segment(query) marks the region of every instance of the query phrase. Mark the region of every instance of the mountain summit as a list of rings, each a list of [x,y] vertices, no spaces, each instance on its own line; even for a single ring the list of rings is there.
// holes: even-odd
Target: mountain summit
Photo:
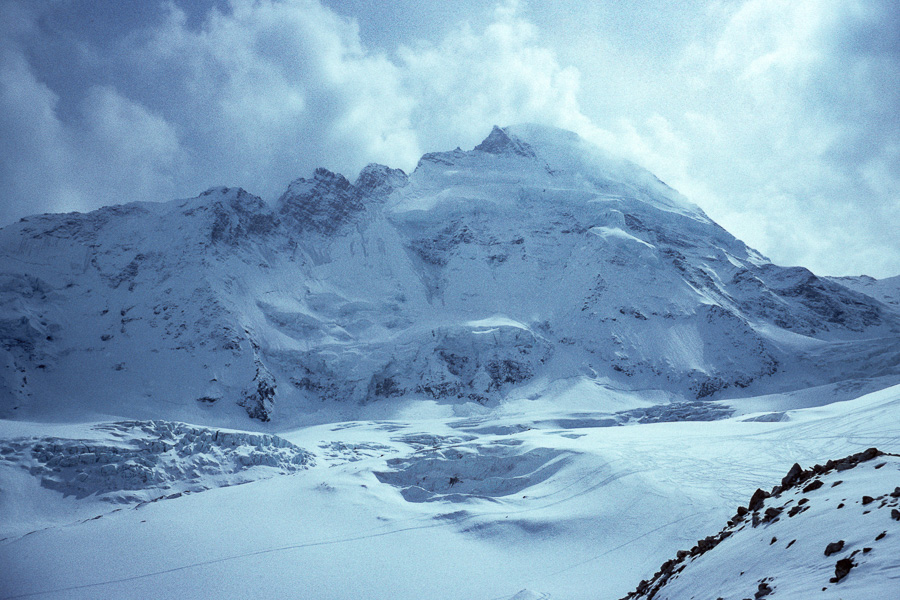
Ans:
[[[483,142],[474,148],[474,150],[493,154],[513,154],[525,157],[535,157],[534,152],[528,144],[509,134],[504,130],[494,125],[493,130]]]
[[[289,423],[390,411],[408,402],[425,400],[452,408],[477,407],[562,389],[631,389],[678,400],[736,397],[849,381],[863,387],[884,387],[900,380],[900,314],[895,306],[799,267],[778,267],[715,224],[701,210],[639,166],[609,156],[571,132],[531,125],[494,129],[475,149],[426,154],[411,175],[380,165],[367,166],[354,182],[320,167],[309,179],[295,179],[273,207],[242,189],[214,188],[192,199],[156,204],[125,204],[92,212],[30,217],[0,231],[0,346],[4,366],[0,383],[0,418],[112,414],[132,418],[170,418],[214,425],[248,426],[248,419]]]

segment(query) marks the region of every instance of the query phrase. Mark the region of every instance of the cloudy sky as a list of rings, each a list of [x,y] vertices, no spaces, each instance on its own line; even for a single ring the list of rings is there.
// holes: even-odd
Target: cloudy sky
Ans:
[[[353,178],[370,161],[411,170],[422,152],[474,147],[495,125],[536,122],[567,128],[642,165],[700,205],[715,220],[780,264],[803,264],[822,274],[900,275],[900,15],[895,0],[716,0],[622,1],[365,0],[0,0],[0,225],[36,212],[88,210],[110,203],[191,197],[214,185],[239,185],[271,201],[294,179],[322,165]]]

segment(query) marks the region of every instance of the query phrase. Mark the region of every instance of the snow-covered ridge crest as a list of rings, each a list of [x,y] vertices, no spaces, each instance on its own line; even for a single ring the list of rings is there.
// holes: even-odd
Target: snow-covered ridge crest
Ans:
[[[571,172],[602,189],[607,186],[615,188],[615,183],[624,186],[627,191],[637,194],[641,200],[651,202],[669,210],[707,221],[708,219],[700,208],[661,181],[650,172],[632,162],[611,154],[582,138],[576,133],[536,124],[521,124],[506,128],[507,135],[537,149],[537,158],[547,164],[550,169],[559,173]]]
[[[412,176],[414,181],[424,174],[429,181],[439,174],[441,187],[457,187],[492,186],[498,179],[525,188],[563,189],[579,193],[566,201],[605,199],[630,199],[648,203],[656,208],[684,215],[705,222],[710,222],[702,210],[644,169],[627,160],[611,155],[573,132],[536,124],[523,124],[502,128],[495,126],[486,139],[469,152],[458,149],[448,152],[434,152],[423,156]],[[485,195],[469,190],[472,197],[495,202],[499,200],[494,190]],[[555,203],[560,197],[549,197]]]

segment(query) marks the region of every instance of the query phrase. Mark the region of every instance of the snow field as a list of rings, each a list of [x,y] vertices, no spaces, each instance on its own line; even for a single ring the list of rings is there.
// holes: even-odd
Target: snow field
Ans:
[[[876,445],[887,451],[900,451],[900,389],[893,388],[857,400],[789,412],[784,422],[745,422],[737,418],[706,422],[674,422],[615,427],[586,427],[569,413],[484,418],[473,428],[471,419],[367,421],[309,427],[281,434],[294,445],[317,454],[314,466],[296,473],[151,503],[111,506],[93,495],[79,500],[100,518],[73,522],[60,513],[31,535],[0,533],[0,558],[8,567],[3,598],[62,589],[33,596],[47,598],[207,597],[236,598],[255,595],[327,598],[511,598],[522,589],[559,598],[619,598],[653,573],[664,560],[717,530],[756,489],[777,482],[795,461],[806,466]],[[4,495],[17,493],[13,485],[22,467],[0,467]],[[57,491],[28,489],[16,501],[33,503]],[[852,472],[866,486],[864,469]]]

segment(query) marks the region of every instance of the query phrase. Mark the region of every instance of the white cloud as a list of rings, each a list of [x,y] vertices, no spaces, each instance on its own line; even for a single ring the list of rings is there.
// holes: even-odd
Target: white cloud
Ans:
[[[530,121],[568,128],[649,168],[702,206],[722,224],[781,263],[803,263],[820,272],[892,274],[900,269],[900,252],[889,224],[900,220],[900,123],[900,43],[896,35],[900,21],[890,2],[875,0],[754,0],[714,3],[708,14],[693,8],[692,37],[681,32],[680,53],[657,41],[643,48],[634,64],[626,61],[636,26],[621,38],[596,41],[581,30],[588,50],[563,49],[581,68],[563,65],[547,39],[566,44],[567,35],[548,38],[524,16],[530,9],[515,2],[500,3],[489,22],[457,25],[439,40],[404,41],[393,56],[364,47],[356,24],[311,0],[231,0],[228,9],[189,17],[172,2],[163,17],[112,41],[81,40],[77,26],[51,41],[58,46],[72,39],[67,68],[79,77],[47,79],[46,35],[37,25],[41,12],[59,5],[8,0],[1,4],[0,73],[0,181],[10,200],[0,210],[0,221],[42,210],[89,209],[107,202],[193,195],[212,185],[239,185],[271,199],[292,179],[322,165],[350,176],[371,160],[410,170],[422,152],[476,144],[494,126]],[[531,10],[549,23],[559,13],[575,29],[591,12],[572,0],[570,8]]]
[[[82,105],[83,117],[81,126],[76,132],[74,163],[81,173],[81,178],[89,180],[81,193],[103,203],[114,203],[147,198],[158,198],[163,194],[171,193],[182,174],[180,167],[185,158],[174,130],[164,119],[122,96],[113,88],[106,86],[96,86],[89,89]],[[92,153],[82,153],[82,149],[93,149]],[[104,192],[117,195],[102,196]],[[71,179],[78,180],[73,173]]]
[[[312,0],[231,0],[229,11],[211,10],[198,27],[172,2],[163,21],[135,30],[113,45],[115,52],[103,54],[81,44],[81,54],[113,81],[74,91],[84,96],[76,119],[61,119],[54,92],[42,84],[18,47],[13,77],[26,80],[25,85],[12,81],[4,90],[19,89],[18,96],[6,94],[12,110],[41,110],[40,114],[16,117],[30,128],[44,128],[40,136],[31,131],[3,144],[5,151],[25,156],[4,178],[23,182],[15,198],[20,212],[33,212],[37,175],[22,176],[26,168],[59,172],[43,182],[44,209],[83,209],[118,200],[157,199],[194,194],[213,184],[240,185],[268,197],[276,196],[290,180],[322,165],[352,175],[371,160],[411,169],[423,151],[475,144],[494,126],[529,121],[590,130],[589,122],[578,109],[578,71],[559,66],[552,51],[538,44],[536,28],[520,17],[515,1],[498,5],[492,22],[480,28],[466,25],[452,30],[442,41],[401,48],[394,59],[362,47],[357,26]],[[40,97],[35,100],[24,98],[25,90]]]
[[[579,75],[576,69],[561,67],[552,51],[538,43],[536,28],[519,16],[515,4],[503,4],[496,10],[494,21],[481,30],[466,25],[452,32],[438,45],[422,44],[401,49],[400,55],[405,85],[416,100],[413,116],[414,125],[432,149],[443,149],[457,145],[470,146],[478,143],[493,125],[507,125],[522,122],[535,122],[573,128],[586,122],[578,104]]]
[[[1,181],[8,193],[0,217],[5,222],[33,212],[92,209],[104,204],[134,200],[160,200],[195,194],[214,184],[241,185],[270,197],[280,192],[290,180],[322,165],[353,172],[373,160],[414,164],[419,155],[417,135],[408,121],[413,100],[405,97],[397,67],[384,56],[368,54],[360,45],[356,27],[315,2],[300,0],[282,2],[234,0],[228,15],[213,10],[200,28],[191,28],[184,13],[171,3],[165,21],[133,32],[118,43],[114,54],[101,54],[78,43],[95,68],[109,75],[114,83],[94,84],[66,92],[82,96],[73,114],[61,115],[59,95],[41,81],[25,50],[28,35],[34,35],[37,15],[12,2],[1,6],[17,29],[4,39],[0,77]],[[87,68],[73,61],[72,68]]]
[[[750,201],[771,208],[768,246],[781,249],[779,253],[816,268],[850,273],[865,263],[881,275],[900,269],[900,252],[893,223],[900,222],[900,173],[896,150],[900,127],[896,115],[900,107],[900,87],[885,82],[900,81],[900,42],[896,38],[897,16],[890,18],[888,3],[866,2],[756,0],[746,3],[723,33],[719,49],[728,44],[727,39],[765,38],[764,32],[771,32],[763,45],[731,64],[730,73],[739,73],[737,89],[753,97],[751,126],[744,125],[740,134],[764,140],[761,150],[769,156],[756,155],[756,182],[768,181],[793,201],[772,203],[758,192],[749,192]],[[881,44],[884,35],[893,36],[893,43]],[[781,241],[786,239],[797,242],[793,248]]]
[[[5,194],[17,200],[32,192],[29,184],[58,179],[60,174],[55,172],[65,151],[58,143],[60,128],[54,117],[55,94],[35,80],[22,54],[4,47],[0,52],[0,128],[3,132],[4,142],[0,147],[0,174]],[[6,218],[13,207],[3,204],[2,217]],[[37,196],[45,195],[47,191],[38,187],[32,191]]]
[[[176,137],[164,121],[120,96],[110,87],[94,87],[88,91],[77,124],[66,124],[57,117],[58,96],[37,79],[22,51],[10,43],[0,50],[0,128],[4,133],[0,151],[0,175],[8,202],[0,204],[0,219],[7,221],[30,213],[92,209],[99,205],[158,197],[173,192],[172,169],[179,150]]]
[[[269,196],[279,191],[289,180],[319,165],[355,171],[371,160],[410,159],[418,152],[416,138],[407,120],[410,101],[399,86],[397,69],[385,56],[369,54],[361,47],[355,26],[314,2],[298,0],[287,2],[233,0],[230,14],[213,11],[200,30],[188,28],[184,14],[172,6],[168,20],[161,26],[132,36],[130,61],[143,77],[158,81],[165,97],[159,100],[160,110],[177,128],[201,162],[200,166],[208,180],[242,185]]]
[[[895,36],[900,19],[885,1],[751,0],[723,8],[715,35],[694,42],[674,64],[668,87],[660,91],[659,114],[621,120],[610,129],[623,141],[623,150],[699,203],[725,227],[781,264],[803,264],[818,272],[832,274],[870,273],[882,276],[900,273],[900,250],[892,224],[900,221],[900,122],[896,118],[900,108],[900,40]],[[688,90],[683,100],[668,89]]]

